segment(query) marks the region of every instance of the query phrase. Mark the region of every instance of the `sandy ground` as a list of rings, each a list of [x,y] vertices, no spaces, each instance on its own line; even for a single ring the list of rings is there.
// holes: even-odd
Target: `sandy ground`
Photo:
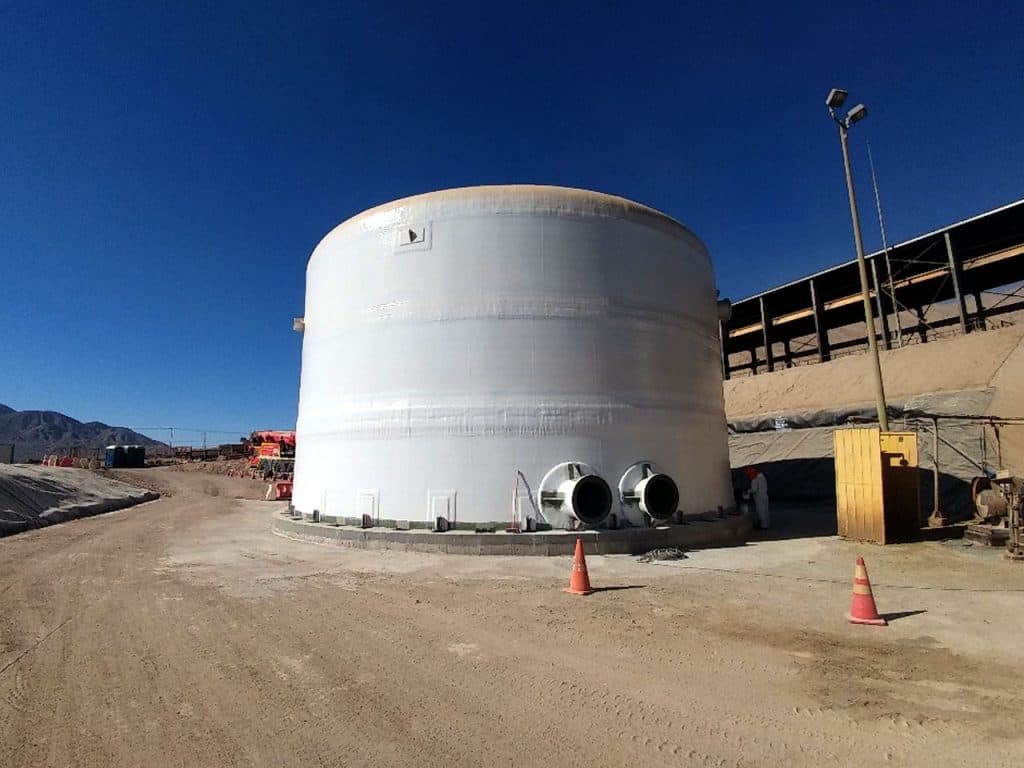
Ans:
[[[1021,690],[1024,566],[1001,561],[997,552],[938,543],[864,549],[881,611],[894,617],[887,629],[846,625],[855,546],[830,537],[782,538],[733,549],[694,552],[678,563],[643,564],[630,557],[590,557],[591,580],[604,590],[583,599],[561,593],[569,572],[568,558],[479,558],[349,550],[290,541],[268,532],[275,503],[235,500],[263,490],[248,481],[151,469],[140,479],[174,495],[139,507],[0,540],[0,766],[513,766],[792,766],[796,765],[1009,766],[1024,763]],[[795,512],[779,512],[781,535],[794,530]]]

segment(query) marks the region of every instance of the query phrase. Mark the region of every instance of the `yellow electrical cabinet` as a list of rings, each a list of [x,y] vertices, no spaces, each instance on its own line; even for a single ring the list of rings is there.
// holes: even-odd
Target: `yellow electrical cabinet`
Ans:
[[[916,539],[920,531],[920,514],[917,436],[912,432],[882,432],[877,428],[837,429],[834,433],[834,445],[838,533],[843,538],[883,544]]]

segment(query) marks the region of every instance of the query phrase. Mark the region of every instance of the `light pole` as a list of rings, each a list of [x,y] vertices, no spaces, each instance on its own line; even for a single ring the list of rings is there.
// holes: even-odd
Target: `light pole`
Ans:
[[[848,131],[850,126],[867,116],[867,108],[861,103],[850,109],[844,117],[837,116],[836,110],[844,104],[848,94],[846,90],[832,89],[827,96],[826,105],[832,118],[838,124],[856,249],[868,344],[874,376],[877,414],[881,431],[888,431],[888,425],[884,387],[881,371],[871,300],[862,240],[860,223],[855,194],[848,148]]]

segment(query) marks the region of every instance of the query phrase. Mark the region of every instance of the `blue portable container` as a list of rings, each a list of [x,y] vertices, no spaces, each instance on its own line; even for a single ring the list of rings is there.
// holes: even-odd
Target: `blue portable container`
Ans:
[[[124,468],[126,465],[126,454],[124,446],[107,446],[105,450],[105,466],[108,468]]]

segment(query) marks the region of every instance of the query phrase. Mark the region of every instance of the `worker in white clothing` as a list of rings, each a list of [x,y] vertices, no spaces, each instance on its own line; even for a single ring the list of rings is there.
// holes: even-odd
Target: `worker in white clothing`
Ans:
[[[764,475],[755,467],[747,467],[745,473],[750,482],[750,488],[745,492],[745,497],[752,500],[755,508],[757,527],[763,530],[769,529],[770,519],[768,488],[767,481]]]

